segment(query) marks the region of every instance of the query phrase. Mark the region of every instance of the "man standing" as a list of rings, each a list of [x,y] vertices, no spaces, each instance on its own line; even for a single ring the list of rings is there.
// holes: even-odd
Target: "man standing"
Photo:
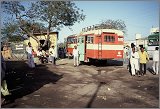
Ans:
[[[11,94],[8,89],[6,79],[5,72],[6,74],[6,64],[4,59],[2,55],[2,52],[1,54],[1,95],[2,93],[1,98],[1,105],[4,104],[5,104],[6,99],[5,99],[8,95],[12,95]]]
[[[28,60],[28,64],[30,68],[34,68],[35,66],[34,60],[32,54],[32,47],[30,42],[29,42],[27,47],[26,48],[27,56]]]
[[[159,47],[155,47],[155,51],[153,53],[153,66],[152,66],[155,74],[159,74],[158,73],[159,68],[158,70],[159,64]]]
[[[148,60],[149,62],[149,58],[148,55],[146,51],[145,52],[143,47],[142,46],[140,50],[142,51],[139,52],[140,60],[140,71],[141,75],[146,75],[146,64]],[[142,64],[144,67],[144,71],[142,73]]]
[[[139,54],[135,51],[135,47],[133,47],[132,50],[130,59],[131,69],[132,74],[134,77],[136,73],[139,72]]]
[[[56,53],[54,45],[51,45],[50,50],[49,48],[50,60],[51,60],[53,65],[56,65],[56,60],[55,56],[56,58]]]
[[[129,69],[129,71],[132,75],[131,70],[131,66],[130,61],[132,49],[133,48],[135,47],[134,43],[131,43],[131,48],[128,49],[127,56],[129,61],[128,64],[127,69]]]
[[[79,66],[79,50],[78,50],[76,45],[75,44],[73,51],[74,60],[74,64],[75,68],[77,66]]]

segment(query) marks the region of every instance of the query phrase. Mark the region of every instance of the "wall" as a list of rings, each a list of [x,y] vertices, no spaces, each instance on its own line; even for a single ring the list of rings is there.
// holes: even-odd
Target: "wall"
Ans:
[[[49,48],[52,43],[55,47],[57,56],[58,56],[57,49],[58,33],[56,32],[51,32],[50,37],[50,39],[49,39],[51,43],[50,42]],[[38,49],[38,44],[36,40],[35,40],[31,37],[29,37],[29,39],[24,41],[24,44],[28,45],[28,42],[31,42],[31,44],[34,50],[37,51]],[[35,34],[36,37],[40,40],[45,40],[47,38],[47,34],[46,33],[44,34],[40,35],[42,34]]]

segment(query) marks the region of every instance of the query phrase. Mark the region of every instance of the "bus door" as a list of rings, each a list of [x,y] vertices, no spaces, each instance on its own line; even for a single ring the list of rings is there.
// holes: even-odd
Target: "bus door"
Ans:
[[[80,36],[79,38],[78,36],[78,41],[77,45],[78,43],[78,48],[80,56],[79,57],[79,61],[84,61],[85,59],[85,37],[84,36]]]

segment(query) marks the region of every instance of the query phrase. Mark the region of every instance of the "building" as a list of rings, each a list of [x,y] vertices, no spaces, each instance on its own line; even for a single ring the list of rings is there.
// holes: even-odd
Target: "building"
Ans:
[[[148,37],[142,37],[141,34],[136,34],[136,47],[143,47],[147,48],[148,46]]]
[[[150,35],[156,33],[154,32],[159,32],[159,28],[157,27],[155,28],[151,28],[150,31]]]
[[[132,43],[136,44],[136,41],[134,40],[127,40],[129,41],[124,41],[124,47],[129,46],[130,48],[131,44]]]
[[[46,51],[49,50],[51,44],[52,46],[52,43],[55,47],[57,56],[58,56],[57,49],[58,34],[58,32],[50,32],[50,36],[49,41],[48,41],[46,46],[42,48]],[[28,39],[23,42],[25,43],[23,44],[28,45],[28,42],[30,42],[35,52],[36,51],[38,50],[38,42],[34,39],[31,37],[28,38]],[[45,41],[47,38],[47,33],[41,33],[43,34],[39,33],[35,33],[34,35],[37,39],[38,37],[39,43],[43,45]]]

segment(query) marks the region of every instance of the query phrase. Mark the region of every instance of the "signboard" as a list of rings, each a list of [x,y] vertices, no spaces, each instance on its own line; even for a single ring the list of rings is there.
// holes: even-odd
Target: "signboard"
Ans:
[[[16,48],[14,49],[19,50],[25,49],[23,47],[23,44],[19,44],[15,45]]]

